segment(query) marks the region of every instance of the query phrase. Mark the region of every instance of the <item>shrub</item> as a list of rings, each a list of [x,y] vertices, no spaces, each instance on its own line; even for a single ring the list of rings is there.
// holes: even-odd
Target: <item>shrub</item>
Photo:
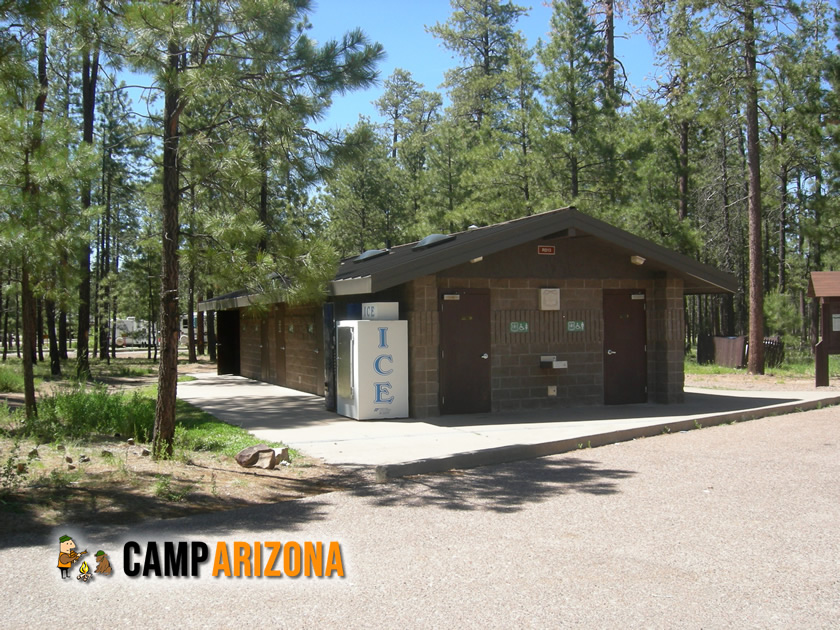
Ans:
[[[22,375],[18,371],[6,366],[0,366],[0,392],[9,393],[24,393],[24,380]]]
[[[780,335],[797,333],[801,327],[801,320],[796,303],[789,294],[772,291],[764,297],[764,312],[766,324],[765,334]]]
[[[43,440],[53,440],[63,437],[77,438],[86,436],[92,433],[113,434],[144,440],[151,436],[154,423],[155,401],[135,392],[131,394],[111,393],[102,385],[93,386],[77,385],[43,398],[39,405],[38,417],[25,422],[26,432]]]

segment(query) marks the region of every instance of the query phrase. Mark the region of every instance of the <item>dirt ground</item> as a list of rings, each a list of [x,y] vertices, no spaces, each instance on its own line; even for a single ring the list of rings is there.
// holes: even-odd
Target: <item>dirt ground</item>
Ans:
[[[22,442],[17,450],[11,439],[0,437],[0,476],[19,474],[20,484],[11,494],[0,495],[0,532],[28,531],[67,522],[132,523],[147,519],[162,519],[289,500],[344,488],[354,482],[354,474],[305,456],[294,458],[291,463],[271,470],[240,467],[231,457],[193,453],[186,459],[155,461],[146,453],[150,445],[131,445],[124,441],[104,437],[84,444],[50,444],[37,446],[31,442]],[[15,467],[10,471],[8,461]]]
[[[132,444],[114,437],[103,436],[83,443],[45,444],[23,441],[16,447],[10,438],[0,436],[0,532],[29,531],[68,522],[131,523],[149,519],[162,519],[296,499],[305,496],[343,489],[369,481],[365,474],[328,465],[317,459],[301,456],[272,470],[240,467],[232,457],[193,452],[170,461],[156,462],[146,453],[150,445]],[[769,375],[755,376],[744,374],[686,375],[686,387],[743,390],[814,390],[813,378],[794,378]],[[109,377],[101,379],[116,391],[154,384],[157,376]],[[187,374],[214,370],[213,366],[204,363],[179,366],[179,373]],[[0,394],[0,405],[5,398],[11,406],[22,404],[22,395]],[[840,392],[840,378],[828,389]],[[40,393],[48,392],[53,384],[44,383]]]
[[[240,467],[232,457],[209,453],[189,452],[168,461],[155,461],[148,455],[151,445],[130,443],[107,435],[92,440],[39,445],[28,439],[16,445],[10,437],[0,437],[0,532],[30,531],[69,522],[132,523],[147,519],[162,519],[289,500],[344,488],[361,482],[361,474],[325,464],[320,460],[301,455],[294,457],[288,465],[279,465],[273,470]],[[113,390],[127,390],[156,383],[156,375],[100,378]],[[186,374],[214,370],[206,364],[179,365],[179,374]],[[23,405],[22,394],[0,394],[0,405],[5,399],[11,407]],[[39,396],[48,392],[56,384],[44,383],[39,389]]]

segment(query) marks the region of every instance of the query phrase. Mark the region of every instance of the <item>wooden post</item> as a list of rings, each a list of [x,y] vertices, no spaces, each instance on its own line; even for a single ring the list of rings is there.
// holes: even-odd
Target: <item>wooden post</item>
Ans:
[[[826,340],[822,340],[815,346],[815,387],[825,387],[829,386],[829,355],[827,349],[827,344]]]
[[[829,355],[833,349],[829,347],[830,342],[831,320],[831,309],[827,300],[823,298],[818,300],[813,300],[820,310],[819,315],[819,320],[821,320],[821,340],[815,347],[815,387],[825,387],[829,386]]]

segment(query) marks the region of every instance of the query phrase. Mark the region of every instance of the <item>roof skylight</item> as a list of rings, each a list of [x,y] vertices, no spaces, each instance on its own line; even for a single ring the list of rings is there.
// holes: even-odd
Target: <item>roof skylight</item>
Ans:
[[[352,261],[355,263],[359,263],[373,259],[389,253],[389,250],[375,249],[370,249],[372,250],[367,250]]]
[[[431,234],[420,241],[411,249],[418,250],[430,248],[453,240],[457,237],[455,235],[435,234]]]

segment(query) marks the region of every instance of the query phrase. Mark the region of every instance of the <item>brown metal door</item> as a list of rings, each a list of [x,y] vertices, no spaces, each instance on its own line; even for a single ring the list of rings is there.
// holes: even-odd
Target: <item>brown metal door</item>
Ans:
[[[218,311],[216,315],[217,337],[217,373],[240,375],[240,321],[238,309],[229,311]]]
[[[261,381],[269,383],[274,383],[275,372],[271,358],[272,351],[271,334],[274,323],[274,319],[273,314],[267,314],[260,318],[260,349]]]
[[[285,305],[279,305],[275,312],[274,331],[275,351],[274,353],[275,359],[274,363],[275,367],[275,379],[273,382],[282,386],[286,386],[286,341],[285,318]]]
[[[442,291],[440,298],[440,377],[441,413],[448,414],[477,413],[490,411],[490,297],[488,292],[450,289]]]
[[[646,316],[645,307],[645,295],[643,291],[615,290],[604,290],[604,382],[605,404],[623,404],[642,403],[647,401]]]

